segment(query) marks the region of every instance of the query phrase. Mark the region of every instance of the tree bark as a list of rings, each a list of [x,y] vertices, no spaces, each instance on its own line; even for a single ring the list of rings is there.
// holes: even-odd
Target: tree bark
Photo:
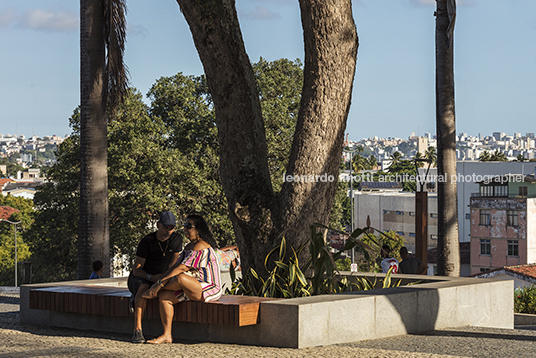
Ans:
[[[460,276],[460,263],[458,229],[457,206],[456,159],[456,139],[455,110],[453,56],[454,49],[453,34],[456,9],[454,0],[437,0],[436,21],[436,101],[437,153],[438,174],[445,179],[437,182],[438,194],[438,274],[446,276]]]
[[[104,2],[100,0],[80,0],[81,74],[81,113],[80,136],[81,145],[80,152],[80,208],[78,246],[78,279],[87,279],[92,271],[92,262],[97,259],[103,261],[104,265],[103,277],[109,277],[110,259],[108,211],[107,154],[107,128],[105,84],[105,47],[104,24]]]
[[[286,181],[279,195],[280,211],[280,226],[278,230],[299,245],[310,237],[310,224],[317,222],[327,225],[335,194],[347,120],[350,105],[356,62],[358,43],[356,27],[352,17],[351,1],[300,0],[300,4],[305,51],[304,84],[301,103],[287,174],[292,176],[313,175],[316,182],[306,182]]]
[[[230,215],[245,268],[253,267],[259,272],[264,272],[264,259],[267,252],[285,235],[288,243],[295,247],[310,238],[309,226],[315,222],[327,224],[335,192],[345,127],[349,108],[357,51],[357,32],[352,17],[351,0],[300,0],[304,33],[305,53],[304,86],[301,105],[287,175],[312,175],[318,182],[285,182],[280,194],[274,194],[268,169],[266,137],[254,75],[243,41],[233,0],[205,0],[197,1],[177,0],[188,23],[206,74],[209,87],[215,106],[220,148],[220,175],[229,206]],[[332,176],[335,180],[323,182],[319,179]]]

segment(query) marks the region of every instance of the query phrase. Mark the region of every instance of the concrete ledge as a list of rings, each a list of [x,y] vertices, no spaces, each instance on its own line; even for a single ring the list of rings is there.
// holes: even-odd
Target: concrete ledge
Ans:
[[[527,314],[515,313],[514,318],[514,324],[517,325],[523,326],[524,325],[532,326],[536,326],[536,315],[532,314]]]
[[[263,302],[260,306],[260,324],[247,327],[233,327],[195,323],[175,322],[173,331],[176,338],[217,342],[296,348],[301,348],[357,341],[466,325],[512,329],[514,325],[513,296],[513,282],[504,280],[416,276],[428,282],[416,285],[335,295],[328,295]],[[29,309],[28,294],[30,288],[50,286],[54,284],[22,285],[21,292],[21,323],[31,323],[65,327],[131,333],[133,325],[132,319],[119,317],[112,320],[105,316],[93,316]],[[148,319],[144,321],[144,334],[148,337],[159,335],[161,331],[160,320]],[[119,279],[102,279],[102,284],[113,286],[126,284]],[[395,278],[410,279],[409,275],[396,275]],[[72,284],[80,285],[85,281],[72,281]],[[380,279],[384,274],[372,274]],[[65,285],[69,283],[61,282],[56,285]]]

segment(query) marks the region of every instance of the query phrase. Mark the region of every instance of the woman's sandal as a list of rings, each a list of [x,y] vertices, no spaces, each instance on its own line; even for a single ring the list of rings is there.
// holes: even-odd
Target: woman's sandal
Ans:
[[[172,340],[160,340],[157,338],[154,339],[146,341],[146,343],[151,344],[168,344],[172,343]]]

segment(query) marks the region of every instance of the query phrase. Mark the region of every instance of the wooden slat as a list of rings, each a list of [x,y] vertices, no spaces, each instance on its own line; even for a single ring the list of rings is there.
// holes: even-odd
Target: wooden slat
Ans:
[[[30,308],[64,312],[74,312],[84,314],[92,314],[123,317],[132,316],[128,307],[130,293],[126,287],[110,287],[94,285],[80,285],[78,286],[59,286],[29,290]],[[259,312],[260,302],[274,299],[257,297],[224,295],[219,300],[206,303],[200,302],[186,301],[175,305],[175,312],[173,320],[177,321],[244,326],[257,324],[260,319]],[[144,318],[160,319],[158,299],[147,300],[147,308]]]
[[[258,323],[258,315],[260,303],[259,302],[255,303],[251,303],[244,305],[239,306],[239,312],[240,310],[239,319],[239,326],[254,325]]]

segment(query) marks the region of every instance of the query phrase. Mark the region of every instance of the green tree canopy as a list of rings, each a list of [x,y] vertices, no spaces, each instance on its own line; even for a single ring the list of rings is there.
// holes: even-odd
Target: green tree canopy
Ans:
[[[27,260],[30,256],[30,249],[26,238],[27,230],[32,224],[35,212],[33,208],[32,200],[27,199],[20,197],[14,197],[10,195],[6,196],[0,195],[0,206],[6,206],[18,210],[12,214],[7,220],[13,222],[17,222],[21,221],[21,223],[16,225],[17,231],[17,261],[20,262]],[[15,249],[15,226],[7,222],[1,221],[0,226],[0,286],[14,286]],[[20,276],[20,264],[19,267],[19,278]],[[19,284],[23,280],[18,280]]]
[[[173,76],[159,78],[147,93],[150,105],[145,105],[141,94],[131,89],[108,126],[108,179],[110,218],[110,236],[112,256],[126,257],[127,265],[133,257],[139,239],[151,230],[151,224],[155,224],[161,211],[172,210],[180,220],[193,211],[204,215],[220,245],[224,246],[234,243],[234,234],[228,215],[228,207],[219,177],[218,143],[214,109],[204,76],[186,76],[179,73]],[[76,261],[77,217],[79,198],[78,192],[80,137],[79,111],[75,110],[70,120],[73,132],[57,151],[57,162],[51,169],[49,175],[53,183],[46,184],[34,197],[39,210],[32,233],[32,249],[41,280],[52,279],[71,279],[76,277]],[[258,80],[259,94],[264,115],[270,155],[270,170],[275,183],[282,183],[299,105],[303,72],[299,61],[280,60],[269,62],[261,58],[254,66]],[[344,184],[340,184],[332,214],[333,226],[341,219],[345,195]],[[49,259],[61,255],[61,264]]]

